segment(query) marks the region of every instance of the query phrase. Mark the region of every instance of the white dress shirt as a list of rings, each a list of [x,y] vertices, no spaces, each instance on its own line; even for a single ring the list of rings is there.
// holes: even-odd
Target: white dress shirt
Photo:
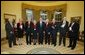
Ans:
[[[66,24],[66,21],[63,21],[63,25],[62,23],[61,27],[64,28]]]
[[[75,24],[73,23],[72,23],[70,28],[69,26],[69,30],[72,31],[72,26]]]

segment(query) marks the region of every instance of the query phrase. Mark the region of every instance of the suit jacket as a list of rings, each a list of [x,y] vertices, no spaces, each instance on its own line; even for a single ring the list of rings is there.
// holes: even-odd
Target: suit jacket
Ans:
[[[56,22],[56,31],[59,32],[60,32],[60,31],[61,27],[60,29],[61,23],[62,22]]]
[[[33,30],[33,34],[35,40],[37,37],[37,24],[35,24],[35,26],[33,22],[33,27],[32,26]]]
[[[46,34],[50,33],[51,35],[51,23],[48,23],[48,25],[45,24],[45,30]]]
[[[69,31],[69,37],[72,38],[78,39],[79,28],[79,24],[75,22],[73,26],[72,27],[72,31]],[[69,25],[70,28],[72,23]]]
[[[56,22],[54,23],[55,24],[51,23],[51,31],[52,37],[54,35],[55,37],[56,33],[56,29],[57,25],[56,27]]]
[[[40,22],[41,21],[37,22],[37,32],[41,34],[43,34],[43,31],[45,31],[45,24],[46,23],[42,22],[42,27],[40,27]]]
[[[30,32],[33,33],[33,22],[31,20],[30,25]]]
[[[5,26],[5,28],[8,38],[12,37],[13,33],[14,35],[13,28],[9,22],[7,22]],[[11,34],[11,32],[12,32],[12,33]]]
[[[66,23],[64,27],[60,27],[60,33],[65,34],[66,34],[66,33],[68,30],[68,22],[66,20]],[[61,24],[62,26],[63,21]]]
[[[30,34],[30,30],[31,26],[32,25],[28,24],[28,20],[25,24],[25,31],[28,36]]]
[[[17,38],[17,28],[16,27],[12,27],[14,28],[14,34]]]
[[[17,23],[17,29],[18,37],[23,37],[24,28],[24,24],[22,23],[23,24]],[[22,29],[21,30],[20,25],[22,25]]]

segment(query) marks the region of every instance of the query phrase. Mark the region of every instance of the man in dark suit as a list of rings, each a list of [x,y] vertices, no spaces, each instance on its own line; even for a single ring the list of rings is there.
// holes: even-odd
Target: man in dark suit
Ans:
[[[67,47],[71,47],[72,50],[75,48],[77,43],[79,30],[79,24],[75,21],[77,20],[73,20],[73,21],[69,26],[69,33],[68,31],[69,37],[69,46]]]
[[[52,45],[53,43],[55,47],[56,45],[56,23],[55,19],[53,19],[51,25],[51,33],[52,41]]]
[[[26,34],[25,32],[26,36],[26,43],[28,46],[28,43],[31,43],[30,32],[30,21],[27,20],[25,24],[25,30]]]
[[[37,28],[39,36],[39,44],[43,44],[43,39],[45,31],[45,24],[42,20],[42,18],[40,18],[40,20],[37,24]]]
[[[33,40],[33,22],[34,21],[30,20],[30,45]]]
[[[60,46],[63,39],[63,44],[65,47],[66,42],[65,44],[66,40],[66,34],[68,30],[68,22],[66,21],[66,17],[64,17],[61,24],[60,30],[59,43]]]
[[[61,27],[60,29],[61,23],[61,21],[56,20],[56,32],[60,32],[60,31]]]
[[[51,25],[49,21],[49,19],[46,19],[45,31],[45,44],[49,43],[48,44],[50,45],[50,41],[51,29]]]
[[[60,31],[61,27],[60,29],[61,24],[61,20],[56,20],[56,42],[57,42],[57,35],[59,35],[60,37],[59,33],[60,35]],[[56,43],[56,44],[57,44],[57,43]]]
[[[13,25],[11,21],[9,21],[11,22],[7,21],[5,27],[6,32],[8,36],[8,39],[9,47],[12,47],[12,42],[14,46],[15,44],[16,46],[16,44],[14,36]]]

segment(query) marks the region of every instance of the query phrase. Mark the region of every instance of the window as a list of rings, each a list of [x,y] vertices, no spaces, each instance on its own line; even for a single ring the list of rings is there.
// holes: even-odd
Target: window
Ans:
[[[33,11],[29,9],[26,9],[26,14],[27,20],[33,20]]]
[[[47,18],[47,11],[41,10],[40,12],[40,16],[43,20],[44,22]]]
[[[56,10],[54,13],[54,17],[57,21],[61,21],[62,19],[62,10]]]

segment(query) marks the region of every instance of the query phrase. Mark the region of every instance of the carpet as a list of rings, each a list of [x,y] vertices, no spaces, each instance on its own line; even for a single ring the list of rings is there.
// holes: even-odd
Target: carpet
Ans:
[[[59,52],[54,49],[50,48],[46,48],[40,47],[41,48],[36,48],[31,50],[26,53],[29,54],[60,54],[60,52]]]

